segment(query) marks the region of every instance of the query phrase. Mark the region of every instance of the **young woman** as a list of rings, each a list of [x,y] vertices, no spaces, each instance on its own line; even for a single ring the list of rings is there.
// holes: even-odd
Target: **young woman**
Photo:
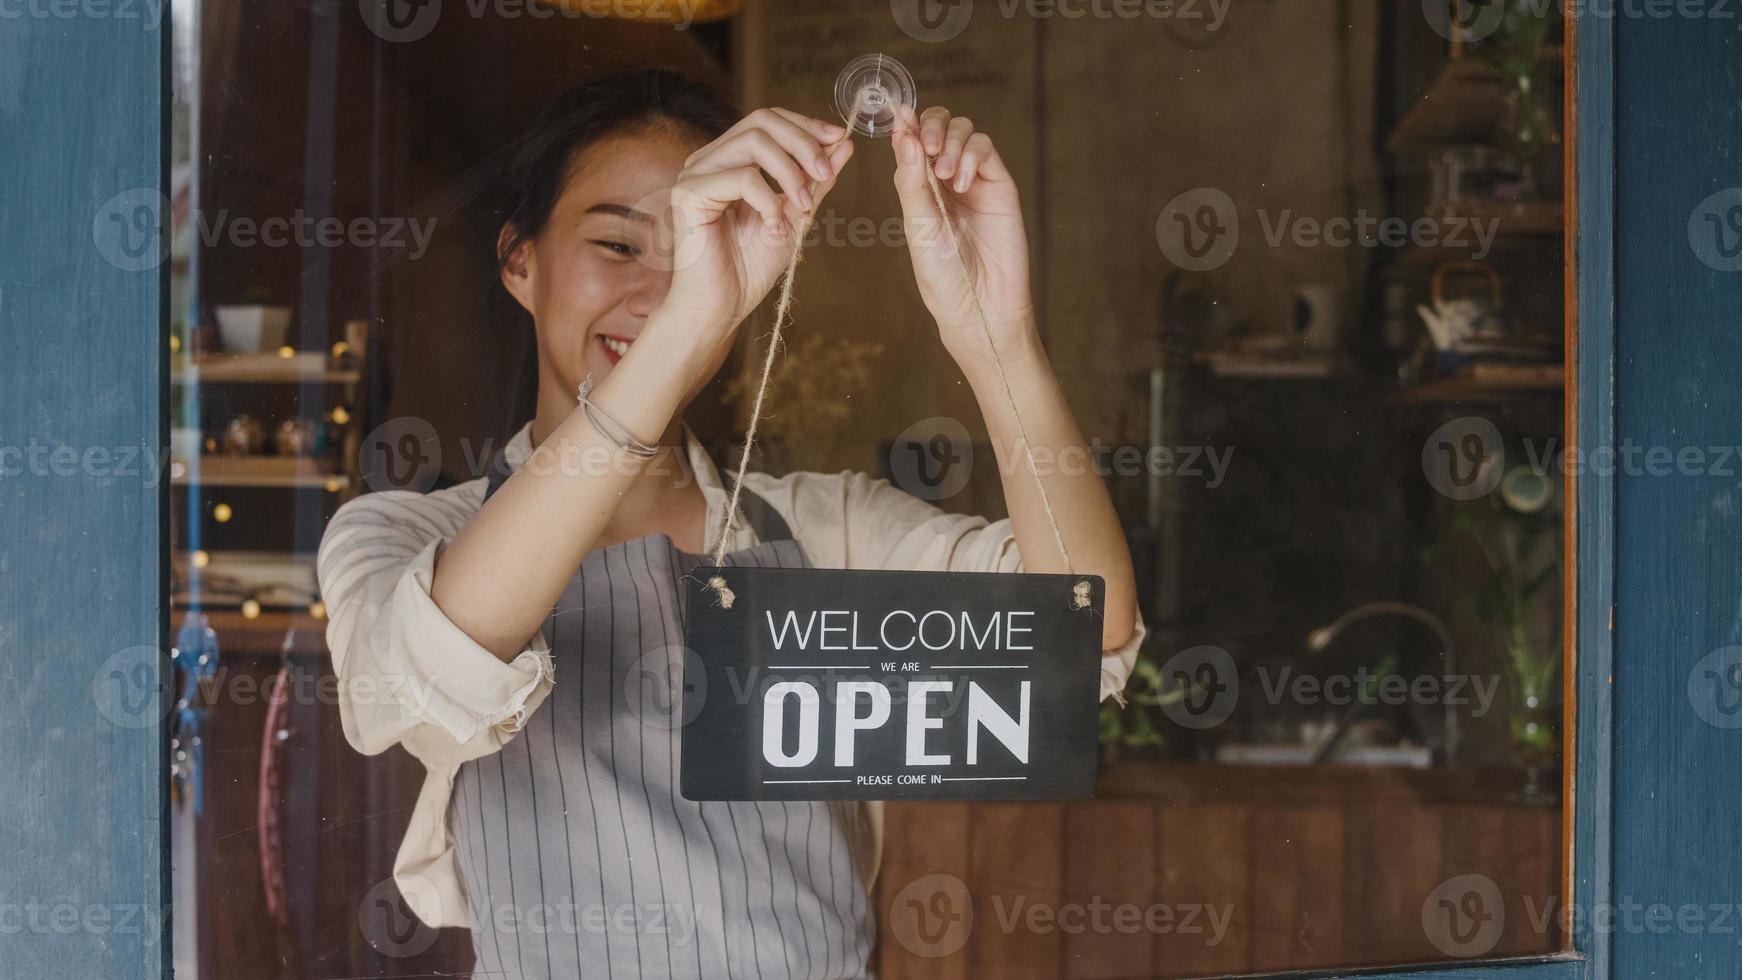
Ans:
[[[403,895],[425,923],[472,928],[479,975],[517,977],[865,977],[875,921],[865,899],[879,844],[865,807],[816,803],[689,803],[677,793],[679,719],[655,715],[634,691],[682,672],[681,579],[718,540],[729,497],[713,464],[683,425],[683,409],[719,368],[741,323],[771,289],[797,244],[796,225],[824,198],[856,151],[842,126],[774,108],[737,118],[709,88],[668,72],[645,71],[591,81],[555,99],[516,150],[498,251],[501,283],[534,320],[538,357],[537,412],[485,478],[432,494],[378,493],[349,502],[330,523],[318,560],[346,737],[365,754],[402,743],[429,771],[394,869]],[[973,388],[999,456],[1017,451],[1016,424],[968,289],[978,293],[1032,445],[1048,459],[1084,446],[1036,335],[1018,193],[991,140],[968,120],[935,108],[903,115],[893,164],[919,287],[946,349]],[[727,563],[978,571],[1066,571],[1033,477],[1020,461],[1002,458],[1008,522],[950,515],[863,474],[748,475]],[[1108,495],[1096,473],[1042,470],[1076,569],[1106,578],[1102,697],[1121,688],[1140,639],[1129,556]],[[941,180],[973,278],[968,282],[939,227],[925,167]],[[577,389],[591,376],[591,412],[577,409]],[[675,242],[660,239],[660,226],[687,229]]]

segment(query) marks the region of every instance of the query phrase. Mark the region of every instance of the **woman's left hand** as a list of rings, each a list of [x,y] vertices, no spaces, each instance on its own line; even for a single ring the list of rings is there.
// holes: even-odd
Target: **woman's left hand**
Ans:
[[[920,114],[901,108],[893,138],[896,161],[895,182],[903,210],[906,235],[922,299],[938,322],[943,343],[965,370],[990,357],[985,330],[973,306],[976,295],[1000,350],[1032,339],[1035,328],[1030,289],[1027,239],[1015,183],[988,135],[976,131],[968,117],[954,117],[943,107],[930,107]],[[964,277],[925,174],[929,165],[936,176],[969,275]]]

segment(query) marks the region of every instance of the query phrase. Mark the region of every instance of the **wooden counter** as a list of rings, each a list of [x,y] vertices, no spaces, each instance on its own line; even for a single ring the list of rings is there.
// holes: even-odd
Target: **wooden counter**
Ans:
[[[884,861],[877,885],[880,977],[890,978],[1049,977],[1171,977],[1449,959],[1429,940],[1422,911],[1435,887],[1453,876],[1476,872],[1493,880],[1505,901],[1504,928],[1489,956],[1549,952],[1561,945],[1551,914],[1560,907],[1560,807],[1508,802],[1524,779],[1509,770],[1250,767],[1125,762],[1104,771],[1098,800],[1055,804],[910,803],[888,805]],[[915,942],[918,909],[930,903],[930,937],[943,936],[941,918],[958,911],[934,898],[936,874],[952,875],[964,882],[973,905],[970,934],[960,948],[941,956],[954,942]],[[1085,919],[1074,932],[1046,922],[1055,911],[1073,903],[1086,909],[1167,906],[1161,928],[1119,923],[1108,909],[1099,932]],[[1215,938],[1199,905],[1224,909],[1225,930]],[[1035,904],[1048,909],[1037,921],[1027,918]]]

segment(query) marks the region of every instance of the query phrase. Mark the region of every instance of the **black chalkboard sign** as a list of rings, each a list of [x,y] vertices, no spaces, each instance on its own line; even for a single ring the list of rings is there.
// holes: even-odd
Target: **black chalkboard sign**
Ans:
[[[680,790],[687,800],[953,799],[1079,799],[1091,796],[1096,770],[1103,581],[1095,576],[727,567],[701,567],[689,579],[684,718]],[[729,609],[706,583],[714,574],[723,576],[734,596]],[[1091,604],[1073,608],[1073,586],[1089,583]]]

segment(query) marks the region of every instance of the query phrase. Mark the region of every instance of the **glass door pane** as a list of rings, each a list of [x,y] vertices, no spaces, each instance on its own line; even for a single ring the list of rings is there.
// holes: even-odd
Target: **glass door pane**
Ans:
[[[1102,705],[1096,799],[1034,802],[891,802],[882,810],[881,865],[864,894],[845,871],[835,902],[822,909],[767,896],[656,902],[663,918],[728,922],[733,903],[775,908],[759,951],[798,975],[1168,977],[1548,955],[1563,949],[1567,472],[1563,90],[1570,41],[1551,8],[1541,18],[1455,3],[363,0],[361,3],[251,4],[206,0],[176,7],[173,351],[174,621],[186,708],[177,714],[178,960],[191,976],[415,976],[487,968],[541,975],[472,930],[423,926],[408,908],[393,872],[427,769],[401,745],[361,754],[354,712],[397,699],[372,674],[340,680],[328,629],[354,611],[323,592],[317,557],[335,514],[355,500],[464,500],[463,527],[481,502],[489,465],[536,413],[549,413],[553,364],[605,364],[537,341],[558,336],[504,286],[499,237],[526,203],[528,132],[571,87],[618,72],[664,67],[736,92],[741,108],[776,106],[836,121],[835,86],[843,67],[869,52],[910,70],[920,108],[942,105],[990,137],[1019,193],[1029,293],[1047,361],[1086,440],[1086,453],[1047,464],[1102,477],[1125,531],[1145,628],[1122,704]],[[1005,481],[1021,477],[1015,445],[998,444],[919,291],[886,134],[862,136],[808,237],[751,469],[775,476],[856,471],[950,514],[1006,517]],[[720,369],[683,412],[700,445],[720,464],[738,460],[772,317],[772,300],[752,313]],[[601,895],[567,894],[557,927],[514,931],[513,947],[597,930],[709,960],[705,928],[654,935],[639,895],[621,931]],[[647,127],[619,126],[632,163],[580,153],[557,171],[558,192],[604,167],[642,189],[615,213],[668,189],[693,144],[675,157],[639,155]],[[661,298],[629,291],[596,251],[556,267],[563,286],[638,324]],[[863,962],[798,955],[857,915],[876,919]],[[479,894],[492,873],[465,858],[421,878],[436,893]],[[390,579],[339,598],[381,610],[400,593]],[[572,848],[608,845],[590,818],[562,825]],[[520,841],[510,863],[518,875],[547,869]]]

